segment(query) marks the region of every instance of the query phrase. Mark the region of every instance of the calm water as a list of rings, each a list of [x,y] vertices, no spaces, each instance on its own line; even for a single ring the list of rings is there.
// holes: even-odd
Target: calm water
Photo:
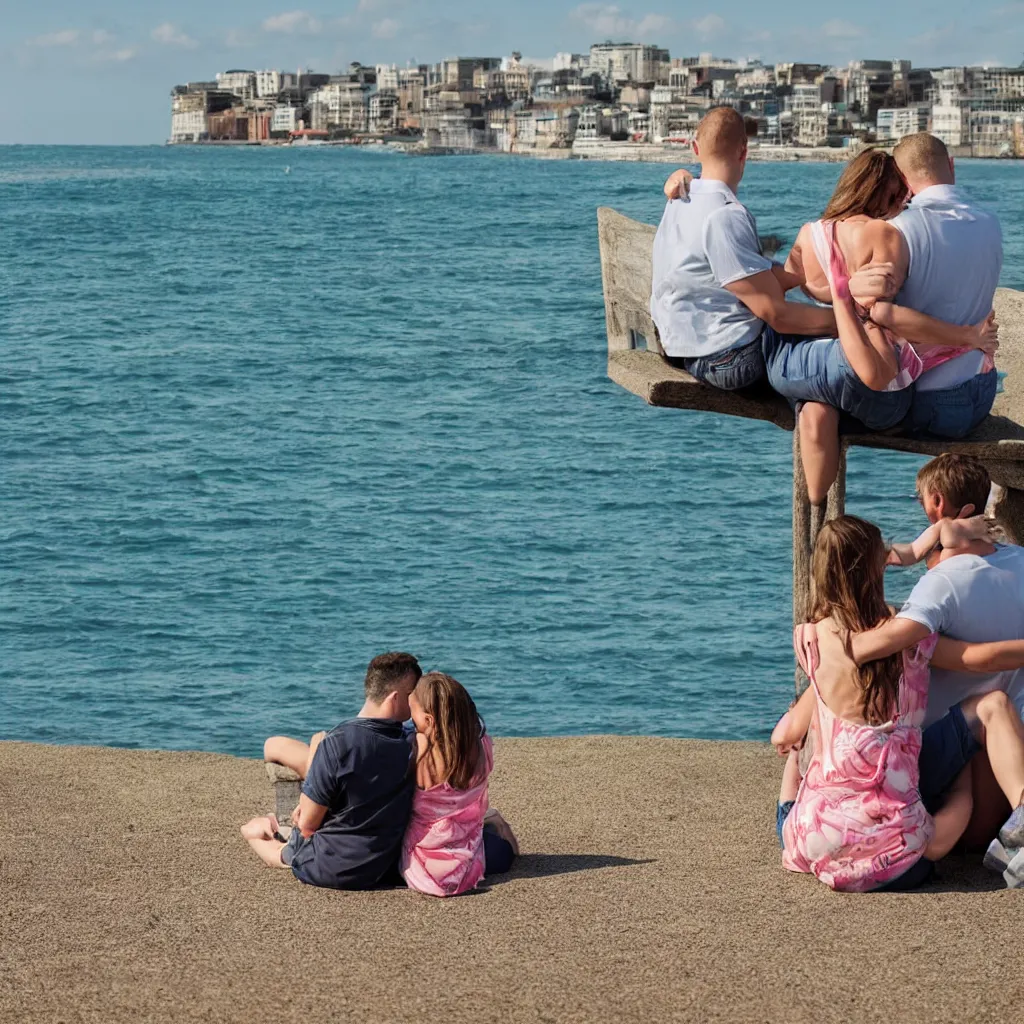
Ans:
[[[768,425],[653,409],[606,381],[604,328],[594,209],[602,203],[654,222],[666,167],[475,158],[427,160],[333,150],[0,149],[0,457],[3,466],[0,532],[0,737],[253,753],[270,730],[307,734],[356,710],[365,662],[381,649],[406,648],[465,682],[496,734],[611,732],[762,738],[790,696],[790,436]],[[838,167],[752,165],[743,193],[764,231],[788,236],[824,206]],[[918,459],[856,452],[850,463],[850,507],[906,538],[920,527],[912,486]],[[1002,215],[1008,246],[1004,284],[1024,288],[1024,164],[962,164],[961,181]],[[896,599],[913,583],[907,573],[891,580]]]

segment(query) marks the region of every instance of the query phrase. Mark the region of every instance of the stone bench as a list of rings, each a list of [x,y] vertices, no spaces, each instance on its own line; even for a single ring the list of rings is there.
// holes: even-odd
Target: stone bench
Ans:
[[[274,811],[280,826],[292,826],[292,812],[298,804],[301,790],[301,777],[291,769],[275,762],[268,762],[264,764],[274,792]]]
[[[608,377],[653,406],[718,413],[766,421],[793,432],[793,553],[794,567],[793,612],[795,623],[805,620],[810,584],[810,555],[820,522],[813,521],[800,459],[799,436],[791,409],[781,397],[767,393],[762,396],[725,392],[703,384],[666,362],[649,309],[652,273],[651,258],[655,227],[633,220],[609,208],[598,209],[598,227],[608,346]],[[934,441],[871,433],[843,436],[839,477],[829,494],[825,520],[841,514],[845,504],[846,450],[855,446],[935,456],[944,452],[965,452],[983,460],[1001,491],[992,511],[1005,536],[1014,543],[1024,543],[1024,293],[1000,287],[994,300],[1000,327],[999,369],[1006,374],[1003,391],[997,396],[992,414],[972,435],[961,441]]]

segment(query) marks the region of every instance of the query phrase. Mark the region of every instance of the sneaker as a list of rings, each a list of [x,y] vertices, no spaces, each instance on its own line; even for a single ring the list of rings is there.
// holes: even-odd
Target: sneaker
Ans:
[[[1006,881],[1007,888],[1012,889],[1024,888],[1024,849],[1017,851],[1015,855],[1003,873],[1004,880]]]
[[[990,844],[983,860],[984,867],[992,871],[1001,873],[1006,870],[1017,851],[1008,851],[997,837]]]
[[[1024,847],[1024,804],[1021,804],[1013,811],[1000,830],[999,835],[1000,842],[1008,849],[1014,849]]]

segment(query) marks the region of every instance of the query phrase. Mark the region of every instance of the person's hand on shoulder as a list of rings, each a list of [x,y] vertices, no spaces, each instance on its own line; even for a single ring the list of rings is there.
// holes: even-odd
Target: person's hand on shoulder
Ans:
[[[664,186],[664,192],[668,200],[682,199],[685,203],[689,201],[689,194],[694,175],[685,169],[679,169],[668,178]]]

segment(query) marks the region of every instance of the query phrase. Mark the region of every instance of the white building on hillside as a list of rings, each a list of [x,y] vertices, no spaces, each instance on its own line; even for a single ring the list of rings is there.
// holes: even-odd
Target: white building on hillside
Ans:
[[[218,89],[230,92],[243,99],[251,99],[256,97],[256,73],[249,70],[230,70],[226,72],[219,72],[216,77]]]
[[[879,141],[896,142],[908,135],[928,131],[932,107],[925,105],[903,108],[882,108],[878,110],[876,121],[876,136]]]

